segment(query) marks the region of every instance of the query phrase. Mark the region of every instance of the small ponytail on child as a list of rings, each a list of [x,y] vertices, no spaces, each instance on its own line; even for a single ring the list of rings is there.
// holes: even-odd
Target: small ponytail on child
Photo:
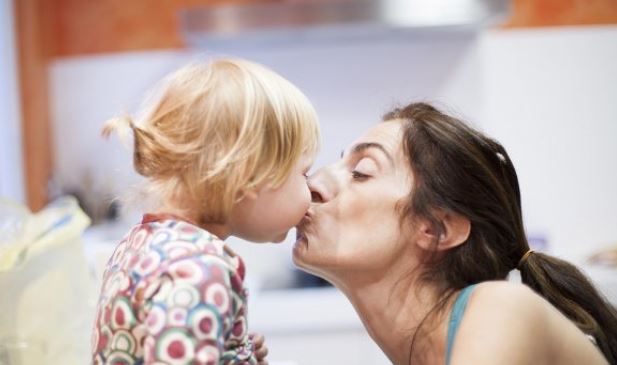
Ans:
[[[129,131],[132,131],[133,137],[133,162],[136,172],[142,176],[148,178],[166,178],[178,173],[183,168],[187,166],[189,158],[188,154],[159,133],[155,134],[147,129],[136,126],[132,118],[128,115],[124,115],[109,120],[105,124],[101,132],[102,136],[107,139],[113,132],[117,133],[121,141],[126,142],[129,137]]]
[[[103,138],[108,139],[112,133],[116,132],[121,140],[124,141],[128,138],[128,131],[134,129],[134,124],[132,118],[128,115],[121,115],[123,116],[116,117],[109,120],[105,123],[103,129],[101,130],[101,134]]]
[[[187,154],[182,152],[179,147],[176,151],[166,145],[172,143],[165,140],[163,136],[156,136],[148,130],[133,126],[134,142],[133,162],[136,172],[145,177],[152,178],[168,178],[176,174],[180,173],[183,168],[187,166],[190,158]]]

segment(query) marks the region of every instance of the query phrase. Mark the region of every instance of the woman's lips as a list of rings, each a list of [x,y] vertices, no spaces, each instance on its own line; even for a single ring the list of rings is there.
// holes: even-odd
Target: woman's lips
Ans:
[[[311,211],[307,211],[301,220],[296,227],[298,230],[302,229],[307,226],[311,224],[313,219],[312,218],[313,213]]]

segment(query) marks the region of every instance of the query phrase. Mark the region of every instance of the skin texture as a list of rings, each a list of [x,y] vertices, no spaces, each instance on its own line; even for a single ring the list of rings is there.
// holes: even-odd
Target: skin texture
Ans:
[[[232,208],[229,223],[230,234],[254,242],[282,242],[290,229],[294,227],[302,219],[309,207],[311,195],[307,185],[306,175],[312,164],[312,158],[304,154],[294,166],[290,174],[280,187],[273,188],[266,185],[253,190],[245,191],[243,199]]]
[[[363,135],[345,152],[341,160],[320,170],[308,179],[314,201],[298,229],[298,239],[294,247],[293,256],[296,265],[330,281],[349,298],[371,336],[394,364],[400,365],[412,363],[443,364],[445,360],[447,321],[456,294],[448,299],[441,311],[432,311],[436,306],[440,290],[421,278],[423,256],[430,247],[439,254],[465,242],[470,232],[470,224],[466,218],[446,212],[436,212],[445,228],[436,247],[431,245],[437,238],[429,223],[419,220],[401,221],[400,204],[410,193],[413,177],[401,147],[401,123],[395,120],[378,124]],[[478,286],[471,297],[454,346],[452,364],[605,364],[603,357],[582,332],[547,302],[523,285],[504,282],[485,282]],[[419,327],[418,335],[411,353],[411,340]]]

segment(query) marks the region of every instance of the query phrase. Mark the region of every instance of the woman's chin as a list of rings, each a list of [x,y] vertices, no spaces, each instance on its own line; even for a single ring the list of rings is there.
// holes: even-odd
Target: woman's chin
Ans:
[[[296,240],[293,247],[294,255],[300,250],[305,251],[308,249],[308,239],[303,235],[297,235]]]
[[[302,267],[302,262],[303,262],[308,250],[308,240],[305,236],[301,234],[297,234],[296,241],[293,246],[293,261],[297,266]]]

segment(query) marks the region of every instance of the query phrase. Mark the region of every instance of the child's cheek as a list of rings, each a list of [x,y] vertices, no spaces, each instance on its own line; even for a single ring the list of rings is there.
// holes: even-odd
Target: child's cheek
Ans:
[[[303,179],[302,187],[300,193],[302,205],[303,215],[308,209],[310,205],[311,199],[311,193],[305,179]]]

